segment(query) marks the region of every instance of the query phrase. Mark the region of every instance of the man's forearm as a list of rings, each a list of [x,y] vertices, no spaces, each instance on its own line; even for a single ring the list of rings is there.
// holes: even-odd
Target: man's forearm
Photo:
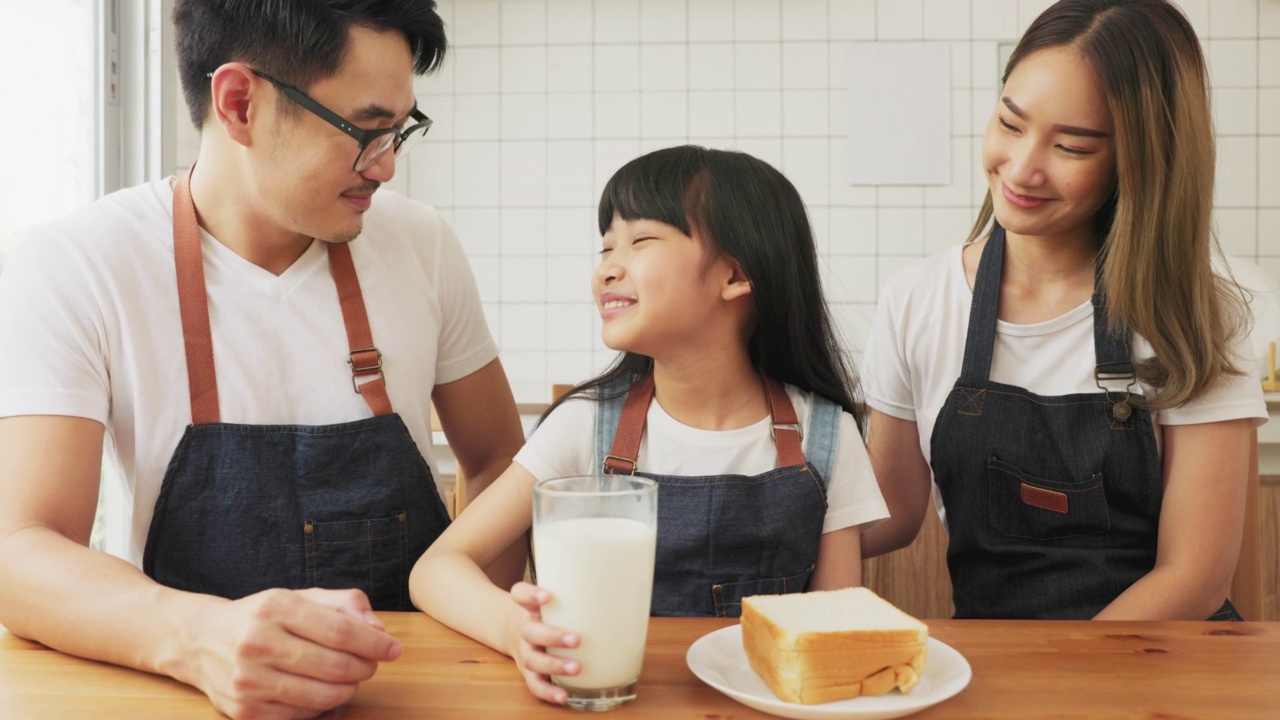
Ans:
[[[184,593],[159,585],[124,560],[87,548],[47,528],[30,528],[14,532],[0,541],[0,622],[13,633],[73,655],[174,677],[189,684],[193,677],[180,646],[184,617],[194,622],[206,604],[226,602],[222,599]]]

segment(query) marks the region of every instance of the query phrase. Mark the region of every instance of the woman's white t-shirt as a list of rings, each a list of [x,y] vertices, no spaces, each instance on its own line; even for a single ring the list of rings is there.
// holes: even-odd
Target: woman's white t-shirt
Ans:
[[[961,372],[973,294],[964,271],[961,245],[911,264],[892,277],[883,287],[865,351],[862,375],[867,405],[885,414],[917,423],[921,450],[926,461],[931,459],[931,439],[936,419]],[[1023,325],[997,321],[990,380],[1049,396],[1100,392],[1094,376],[1095,357],[1092,303],[1088,301],[1058,317],[1041,323]],[[1236,342],[1237,366],[1247,371],[1243,375],[1223,379],[1205,395],[1182,406],[1151,413],[1158,445],[1162,426],[1206,423],[1247,417],[1260,426],[1268,418],[1259,380],[1252,376],[1253,352],[1246,336]],[[1148,358],[1153,354],[1147,341],[1134,333],[1130,342],[1135,361]],[[1123,391],[1125,382],[1103,382],[1108,390]],[[1138,384],[1134,392],[1149,396],[1151,388]]]

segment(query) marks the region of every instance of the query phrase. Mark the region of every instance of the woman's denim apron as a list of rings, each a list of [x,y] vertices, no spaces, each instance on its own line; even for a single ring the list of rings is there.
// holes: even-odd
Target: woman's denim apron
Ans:
[[[816,562],[826,509],[826,488],[837,449],[841,407],[814,394],[802,452],[800,427],[792,404],[781,384],[769,378],[765,381],[778,457],[777,468],[757,476],[729,475],[689,477],[637,472],[639,445],[655,387],[651,375],[633,387],[627,395],[598,403],[596,425],[596,461],[605,473],[624,472],[658,481],[658,537],[651,613],[655,616],[740,616],[743,596],[804,591]]]
[[[957,618],[1091,618],[1155,566],[1162,494],[1162,469],[1149,410],[1137,406],[1129,393],[1135,383],[1127,332],[1108,332],[1105,295],[1099,282],[1093,300],[1095,379],[1101,392],[1048,397],[990,380],[1006,232],[997,225],[983,252],[974,288],[962,372],[940,412],[931,438],[932,470],[942,496],[949,528],[948,560]],[[1239,619],[1229,601],[1210,619]],[[1105,390],[1103,381],[1119,381],[1125,390]]]
[[[174,198],[174,243],[193,420],[184,433],[165,473],[146,544],[142,569],[155,580],[171,587],[235,599],[269,588],[357,588],[365,592],[376,610],[411,610],[407,577],[415,561],[450,523],[428,467],[401,418],[392,410],[349,249],[345,244],[326,244],[351,349],[352,385],[371,407],[374,418],[327,426],[230,424],[220,421],[199,231],[186,177],[176,184]]]

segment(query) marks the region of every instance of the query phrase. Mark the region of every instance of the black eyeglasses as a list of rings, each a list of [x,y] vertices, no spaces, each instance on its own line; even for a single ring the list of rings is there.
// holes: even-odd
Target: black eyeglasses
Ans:
[[[415,106],[409,116],[416,123],[401,131],[394,127],[376,130],[365,130],[357,127],[297,89],[255,69],[254,74],[267,80],[295,102],[359,142],[359,153],[353,165],[353,172],[361,172],[371,166],[388,150],[392,150],[397,159],[423,138],[434,122]]]

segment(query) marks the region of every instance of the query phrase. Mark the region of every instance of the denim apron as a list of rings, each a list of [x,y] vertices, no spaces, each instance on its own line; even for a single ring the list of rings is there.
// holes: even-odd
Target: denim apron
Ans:
[[[652,374],[633,387],[627,395],[598,403],[596,423],[596,461],[605,473],[623,472],[653,479],[658,483],[658,533],[651,615],[739,617],[743,596],[804,592],[816,561],[826,510],[826,487],[838,444],[841,407],[813,394],[804,448],[794,407],[781,384],[769,378],[765,382],[778,458],[777,468],[757,476],[727,475],[688,477],[637,472],[639,448],[654,389]]]
[[[948,560],[957,618],[1091,618],[1154,567],[1163,490],[1162,469],[1150,413],[1136,404],[1130,392],[1136,383],[1127,332],[1113,333],[1107,329],[1106,298],[1099,281],[1092,299],[1097,392],[1048,397],[990,380],[1006,233],[998,225],[983,251],[974,288],[962,370],[937,419],[931,440],[931,465],[949,522]],[[1240,619],[1228,601],[1211,619]],[[1118,381],[1124,390],[1107,390],[1102,381]]]
[[[366,400],[374,415],[368,419],[326,426],[232,424],[221,422],[199,231],[186,177],[174,189],[174,244],[192,416],[165,473],[146,542],[142,569],[152,578],[166,586],[235,599],[269,588],[357,588],[365,592],[375,610],[413,610],[408,595],[408,576],[413,563],[450,523],[428,467],[401,418],[392,409],[348,245],[328,242],[327,249],[351,350],[352,388]]]

